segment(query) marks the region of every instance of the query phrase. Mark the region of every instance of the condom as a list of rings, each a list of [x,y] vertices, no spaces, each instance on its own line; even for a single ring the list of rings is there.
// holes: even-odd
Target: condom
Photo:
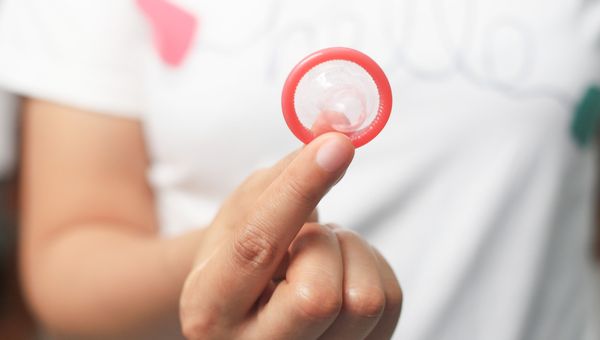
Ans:
[[[363,146],[374,138],[382,131],[390,116],[392,105],[392,96],[390,84],[384,72],[375,61],[361,52],[349,48],[335,47],[321,50],[311,54],[298,63],[291,72],[284,85],[282,96],[282,110],[286,123],[294,135],[304,143],[307,144],[322,133],[337,132],[347,135],[355,147]]]

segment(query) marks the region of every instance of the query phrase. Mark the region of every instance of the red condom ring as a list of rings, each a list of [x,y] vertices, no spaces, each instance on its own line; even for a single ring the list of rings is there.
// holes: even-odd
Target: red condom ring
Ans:
[[[369,57],[363,53],[353,49],[340,47],[334,47],[317,51],[308,56],[298,63],[291,72],[284,85],[282,95],[282,108],[284,117],[287,124],[290,129],[298,139],[307,144],[319,135],[319,134],[312,131],[302,124],[296,111],[295,102],[295,96],[298,85],[304,76],[315,67],[324,62],[340,60],[354,63],[361,67],[369,74],[376,85],[379,97],[379,102],[376,115],[368,126],[356,131],[346,132],[340,132],[347,135],[351,140],[353,144],[357,148],[366,144],[378,135],[387,123],[391,112],[392,104],[392,96],[391,87],[385,74],[379,65]]]

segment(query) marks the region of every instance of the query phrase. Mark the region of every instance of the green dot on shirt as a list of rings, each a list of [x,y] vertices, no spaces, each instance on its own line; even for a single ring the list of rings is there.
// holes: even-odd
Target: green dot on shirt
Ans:
[[[574,119],[571,128],[572,135],[580,146],[586,146],[592,141],[597,132],[600,121],[600,88],[597,86],[590,86],[587,90],[582,100],[578,105],[576,109]]]

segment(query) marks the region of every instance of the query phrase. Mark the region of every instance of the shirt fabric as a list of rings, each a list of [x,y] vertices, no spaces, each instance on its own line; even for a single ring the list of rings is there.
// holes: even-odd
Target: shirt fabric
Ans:
[[[252,170],[275,161],[300,144],[285,126],[280,107],[282,83],[294,64],[309,53],[328,46],[349,46],[363,51],[378,61],[389,77],[394,92],[394,109],[382,134],[359,151],[344,180],[331,191],[319,207],[322,218],[356,230],[377,247],[391,263],[403,287],[406,301],[395,338],[406,340],[557,340],[600,339],[590,312],[592,297],[587,256],[591,240],[595,171],[593,146],[578,144],[570,128],[578,117],[576,108],[587,89],[600,82],[600,0],[325,1],[225,0],[168,2],[196,18],[198,24],[189,49],[179,65],[165,60],[160,51],[161,34],[134,0],[6,0],[0,14],[0,84],[15,92],[143,122],[152,163],[147,176],[155,191],[162,233],[167,237],[208,224],[222,201]]]

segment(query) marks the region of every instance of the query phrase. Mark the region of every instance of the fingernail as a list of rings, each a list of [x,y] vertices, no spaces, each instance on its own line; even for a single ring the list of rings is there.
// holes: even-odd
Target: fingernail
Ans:
[[[317,153],[316,158],[316,163],[324,170],[328,172],[334,172],[338,171],[347,163],[348,153],[347,147],[341,139],[337,138],[331,138],[331,139],[323,143]]]

